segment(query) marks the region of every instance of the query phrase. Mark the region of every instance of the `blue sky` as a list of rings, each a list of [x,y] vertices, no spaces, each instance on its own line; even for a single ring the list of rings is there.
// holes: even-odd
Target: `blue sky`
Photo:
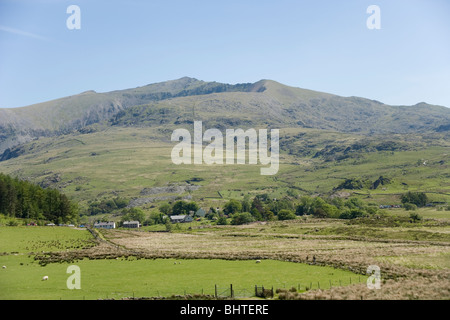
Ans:
[[[0,107],[19,107],[75,94],[88,90],[102,92],[135,87],[188,76],[202,80],[230,83],[256,82],[261,79],[271,79],[288,85],[347,96],[360,96],[395,105],[412,105],[422,101],[450,107],[450,0],[326,0],[307,1],[229,0],[225,1],[207,0],[198,1],[178,0],[145,1],[131,0],[102,1],[96,0],[0,0]],[[67,7],[73,3],[81,8],[81,30],[70,30],[66,27]],[[381,30],[369,30],[365,23],[370,16],[365,9],[373,4],[381,8]]]

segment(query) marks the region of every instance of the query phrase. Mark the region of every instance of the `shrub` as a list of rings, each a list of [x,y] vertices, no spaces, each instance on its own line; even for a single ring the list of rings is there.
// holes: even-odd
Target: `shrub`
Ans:
[[[409,192],[407,193],[402,195],[401,200],[403,204],[409,203],[414,204],[418,207],[423,207],[427,204],[428,200],[428,198],[426,194],[422,192]]]
[[[402,206],[406,209],[405,210],[409,211],[412,210],[417,210],[417,205],[410,203],[406,203]]]
[[[360,217],[362,217],[366,215],[365,211],[361,209],[352,209],[350,210],[346,210],[340,214],[339,218],[342,219],[354,219]]]
[[[217,225],[228,225],[228,221],[226,217],[222,216],[223,217],[219,217],[217,221]]]
[[[234,214],[238,212],[241,212],[242,208],[242,204],[238,201],[233,199],[229,201],[224,205],[224,209],[223,210],[225,214]]]
[[[278,220],[289,220],[296,219],[296,215],[292,211],[285,209],[283,209],[279,211],[278,216]]]
[[[410,219],[414,222],[416,222],[422,220],[422,216],[421,216],[417,213],[416,212],[412,212],[410,215]]]
[[[240,225],[248,223],[255,221],[254,220],[253,216],[249,213],[248,212],[245,212],[241,213],[237,213],[233,214],[231,224],[236,225]]]

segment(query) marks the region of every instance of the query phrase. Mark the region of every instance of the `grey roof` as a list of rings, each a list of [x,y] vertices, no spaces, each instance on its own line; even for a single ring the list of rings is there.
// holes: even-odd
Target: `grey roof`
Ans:
[[[173,220],[183,220],[185,219],[187,215],[174,215],[169,217]]]

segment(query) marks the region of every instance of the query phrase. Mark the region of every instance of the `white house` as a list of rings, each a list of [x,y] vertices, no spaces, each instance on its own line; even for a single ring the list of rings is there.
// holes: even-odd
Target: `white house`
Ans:
[[[139,228],[141,226],[139,222],[140,221],[127,221],[123,222],[123,227],[126,228]]]
[[[114,229],[116,228],[115,223],[116,222],[97,222],[95,223],[94,224],[94,228],[99,228],[110,229]]]

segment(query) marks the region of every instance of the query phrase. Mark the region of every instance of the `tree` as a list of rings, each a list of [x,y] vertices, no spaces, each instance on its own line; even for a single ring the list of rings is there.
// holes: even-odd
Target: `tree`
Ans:
[[[251,207],[252,211],[254,209],[258,210],[261,215],[264,213],[264,207],[262,202],[259,197],[255,197],[252,202]]]
[[[233,199],[231,200],[230,200],[224,205],[224,209],[223,210],[225,214],[232,214],[243,211],[242,210],[242,204],[238,201]]]
[[[251,212],[250,212],[252,216],[253,216],[255,220],[259,221],[263,220],[263,217],[259,211],[255,208],[251,209]]]
[[[425,207],[428,202],[428,198],[426,194],[422,192],[409,192],[407,193],[402,195],[401,200],[403,204],[408,203],[414,204],[418,207]]]
[[[145,220],[145,215],[144,211],[140,208],[132,208],[128,210],[128,213],[123,216],[122,216],[121,220],[122,224],[124,221],[139,221],[142,225]]]
[[[169,215],[170,214],[171,208],[170,204],[166,203],[162,203],[159,207],[160,208],[158,208],[160,212],[166,215]]]
[[[278,218],[278,220],[289,220],[296,219],[296,216],[293,211],[285,209],[283,209],[279,211],[277,216]]]
[[[190,202],[185,205],[185,209],[188,214],[191,211],[195,212],[194,213],[198,211],[199,209],[199,207],[197,203],[193,201]]]
[[[309,215],[313,214],[314,210],[313,203],[313,199],[310,197],[308,196],[304,196],[300,198],[300,202],[298,206],[296,208],[296,215],[302,216],[303,215]]]
[[[250,196],[249,195],[245,195],[243,200],[241,201],[242,209],[243,212],[250,212],[251,210]]]
[[[357,208],[353,209],[348,209],[342,212],[339,217],[341,219],[352,219],[365,216],[366,214],[366,212],[362,209]]]
[[[356,198],[351,198],[346,201],[345,201],[344,205],[350,209],[360,208],[361,209],[366,207],[365,203],[360,199]]]
[[[168,220],[166,220],[165,225],[166,231],[168,232],[172,232],[173,227],[171,222]]]
[[[271,221],[275,220],[275,216],[274,213],[267,208],[265,208],[263,215],[263,219],[267,221]]]
[[[187,203],[185,201],[181,200],[177,201],[176,201],[172,208],[172,214],[175,215],[182,215],[188,213],[186,210],[187,207],[186,206]]]
[[[277,200],[272,202],[268,205],[270,210],[276,214],[277,215],[280,211],[281,210],[285,209],[286,210],[295,210],[295,208],[293,203],[291,200],[284,198],[283,199]]]
[[[231,224],[236,225],[240,225],[248,223],[255,221],[254,220],[253,216],[248,212],[238,212],[232,215],[232,217]]]

